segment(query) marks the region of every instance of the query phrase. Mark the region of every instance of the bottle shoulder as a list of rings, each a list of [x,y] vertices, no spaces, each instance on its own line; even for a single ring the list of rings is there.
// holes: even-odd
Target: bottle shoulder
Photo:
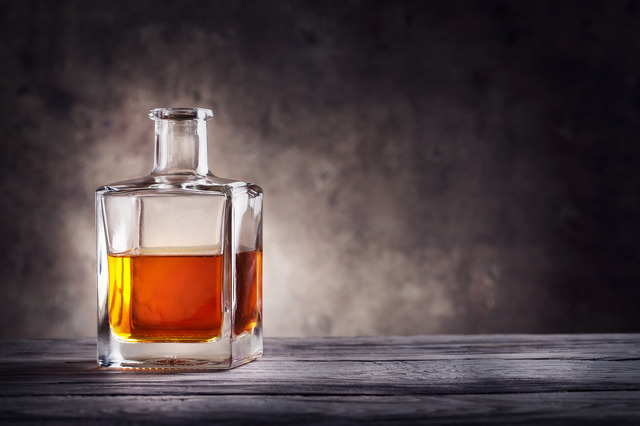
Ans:
[[[231,179],[223,178],[212,175],[175,174],[177,175],[151,175],[143,177],[111,183],[97,188],[96,192],[98,195],[135,194],[144,195],[168,195],[176,193],[192,193],[202,195],[210,194],[213,195],[232,194],[239,191],[243,192],[247,191],[261,196],[263,192],[259,186],[252,183]]]

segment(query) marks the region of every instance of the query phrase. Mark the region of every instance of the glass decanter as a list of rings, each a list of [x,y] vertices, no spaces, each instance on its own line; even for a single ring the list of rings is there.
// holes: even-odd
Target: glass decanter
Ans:
[[[103,366],[146,368],[231,368],[253,360],[262,354],[262,189],[254,184],[215,177],[209,171],[207,160],[207,120],[213,116],[212,110],[195,108],[158,108],[150,111],[149,117],[155,121],[155,164],[150,176],[103,186],[96,191],[98,316],[98,365]]]

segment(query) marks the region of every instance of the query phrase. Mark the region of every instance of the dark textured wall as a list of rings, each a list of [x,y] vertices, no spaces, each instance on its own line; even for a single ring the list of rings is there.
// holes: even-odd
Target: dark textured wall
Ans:
[[[265,323],[267,335],[334,335],[418,333],[640,331],[640,217],[640,4],[635,1],[463,1],[422,2],[370,1],[204,1],[194,2],[124,1],[3,2],[0,17],[1,274],[0,336],[75,336],[95,334],[93,190],[108,182],[145,174],[151,169],[153,128],[145,112],[155,106],[212,106],[216,115],[210,126],[210,162],[214,174],[257,182],[265,189]]]

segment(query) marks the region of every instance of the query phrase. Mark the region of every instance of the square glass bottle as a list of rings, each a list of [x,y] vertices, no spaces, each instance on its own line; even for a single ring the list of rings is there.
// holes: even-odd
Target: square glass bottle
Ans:
[[[207,160],[207,120],[213,116],[211,110],[194,108],[159,108],[150,111],[149,117],[155,121],[155,165],[149,176],[102,186],[96,192],[97,276],[98,298],[98,365],[106,367],[223,369],[235,367],[259,357],[262,353],[262,189],[254,184],[215,177],[209,171]]]

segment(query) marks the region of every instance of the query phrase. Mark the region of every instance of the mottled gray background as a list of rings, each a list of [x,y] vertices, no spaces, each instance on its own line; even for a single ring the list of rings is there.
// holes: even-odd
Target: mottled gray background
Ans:
[[[265,328],[267,336],[506,332],[565,332],[640,331],[640,202],[640,4],[636,1],[381,1],[206,1],[182,2],[140,1],[3,1],[0,16],[1,282],[0,337],[71,337],[95,335],[95,307],[93,190],[101,184],[146,174],[152,166],[153,128],[145,112],[156,106],[198,106],[214,108],[216,116],[210,127],[210,163],[214,174],[257,182],[265,189]]]

